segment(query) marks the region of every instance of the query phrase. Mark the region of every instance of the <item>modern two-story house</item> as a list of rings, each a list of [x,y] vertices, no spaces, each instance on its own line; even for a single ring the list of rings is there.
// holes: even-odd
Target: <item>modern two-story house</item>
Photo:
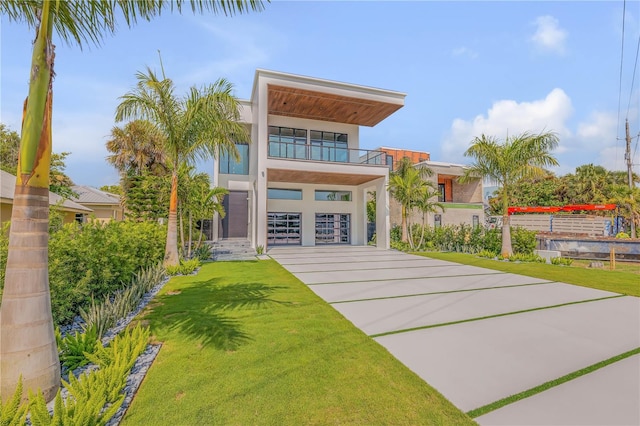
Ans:
[[[242,103],[242,118],[250,131],[251,144],[238,146],[241,157],[240,162],[223,154],[214,162],[213,183],[229,190],[224,202],[226,215],[212,230],[212,239],[247,239],[253,247],[269,247],[287,245],[312,246],[330,244],[363,245],[367,243],[367,227],[366,204],[368,191],[376,191],[376,245],[381,248],[389,248],[389,202],[387,188],[389,172],[387,153],[360,149],[360,126],[373,127],[403,106],[405,93],[259,69],[256,73],[251,99]]]

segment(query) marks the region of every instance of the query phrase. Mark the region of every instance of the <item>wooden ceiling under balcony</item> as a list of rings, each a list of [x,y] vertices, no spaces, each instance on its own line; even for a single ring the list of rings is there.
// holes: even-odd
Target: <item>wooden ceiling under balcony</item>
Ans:
[[[268,174],[267,178],[269,182],[284,182],[291,183],[320,184],[351,185],[356,186],[374,180],[383,176],[377,175],[366,175],[338,173],[316,172],[312,172],[300,170],[268,169]]]
[[[367,126],[374,126],[402,107],[404,105],[339,95],[269,84],[268,89],[268,114],[300,118]]]

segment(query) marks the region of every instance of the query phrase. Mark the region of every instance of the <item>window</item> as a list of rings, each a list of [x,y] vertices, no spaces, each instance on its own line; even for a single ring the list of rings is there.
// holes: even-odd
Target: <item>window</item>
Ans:
[[[474,229],[479,227],[479,216],[477,215],[473,215],[472,218],[472,226]]]
[[[286,189],[268,188],[268,199],[274,199],[295,200],[302,200],[302,190],[296,189]]]
[[[446,195],[445,197],[446,191],[446,185],[443,183],[439,183],[438,186],[438,202],[446,202]]]
[[[249,146],[246,144],[235,144],[240,156],[240,160],[236,161],[233,155],[225,152],[220,155],[220,165],[219,172],[222,174],[228,174],[249,175]]]
[[[352,201],[352,191],[337,191],[319,190],[315,190],[315,201]]]
[[[268,155],[272,157],[300,159],[306,159],[307,130],[273,126],[269,126],[269,144]]]
[[[310,142],[311,144],[310,159],[323,161],[348,162],[348,145],[347,134],[312,130],[310,132]]]
[[[441,214],[435,214],[434,217],[434,228],[440,228],[442,225],[442,219]]]
[[[385,159],[385,163],[389,168],[390,171],[393,171],[394,169],[393,165],[394,161],[394,159],[392,155],[386,154]]]

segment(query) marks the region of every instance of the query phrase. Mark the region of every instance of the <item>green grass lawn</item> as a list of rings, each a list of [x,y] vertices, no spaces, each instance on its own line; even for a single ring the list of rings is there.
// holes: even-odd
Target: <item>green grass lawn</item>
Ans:
[[[517,263],[481,258],[474,255],[458,253],[420,252],[415,254],[438,259],[523,275],[598,289],[640,297],[640,277],[632,271],[612,271],[604,269],[586,269],[582,267],[570,267],[536,263]]]
[[[315,425],[338,424],[379,425],[463,425],[475,423],[374,341],[359,330],[274,261],[208,263],[204,265],[197,276],[177,277],[170,281],[143,314],[142,321],[149,324],[154,339],[164,344],[124,419],[123,425],[207,425],[211,424],[256,425]]]

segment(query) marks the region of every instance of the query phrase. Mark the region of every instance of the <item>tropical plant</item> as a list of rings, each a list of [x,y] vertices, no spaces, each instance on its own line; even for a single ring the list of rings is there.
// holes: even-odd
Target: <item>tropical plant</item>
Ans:
[[[148,170],[157,175],[164,175],[167,171],[165,154],[162,149],[163,143],[163,136],[150,122],[143,120],[135,120],[122,127],[112,127],[110,138],[106,143],[107,151],[112,153],[105,159],[120,172],[121,176],[137,176]]]
[[[249,143],[249,137],[245,127],[241,124],[238,100],[232,94],[232,85],[223,79],[202,88],[192,87],[185,97],[179,98],[175,93],[174,83],[163,75],[162,80],[148,67],[146,73],[141,72],[137,73],[138,84],[135,88],[121,97],[121,101],[116,110],[116,120],[145,119],[152,123],[163,136],[164,142],[163,148],[171,171],[171,193],[169,203],[168,229],[164,260],[165,266],[179,264],[178,239],[178,177],[180,168],[185,165],[191,165],[197,158],[206,159],[217,155],[219,151],[239,156],[234,143]]]
[[[415,206],[422,214],[422,218],[421,235],[419,243],[417,245],[418,247],[422,246],[424,238],[426,225],[427,225],[427,217],[428,213],[435,213],[439,210],[444,213],[445,208],[443,203],[437,201],[438,192],[435,186],[432,182],[427,181],[415,202]]]
[[[640,188],[636,187],[630,188],[626,185],[621,185],[612,185],[610,189],[608,201],[618,205],[621,214],[628,218],[631,225],[630,228],[630,238],[637,238],[636,230],[639,225],[640,227]]]
[[[86,327],[83,333],[76,332],[72,335],[62,337],[58,328],[56,328],[56,341],[59,351],[60,360],[67,369],[72,371],[81,366],[88,364],[89,361],[86,357],[85,353],[94,353],[100,344],[96,325]]]
[[[26,389],[42,389],[45,400],[51,400],[58,389],[60,372],[49,297],[47,262],[48,214],[48,179],[52,147],[51,126],[55,47],[53,43],[54,28],[58,37],[71,45],[98,44],[107,35],[113,34],[122,19],[128,27],[134,25],[138,19],[149,20],[168,10],[181,12],[186,2],[194,14],[209,11],[231,14],[263,8],[260,0],[232,0],[186,1],[178,0],[163,2],[119,0],[110,1],[90,0],[85,1],[37,0],[29,1],[8,0],[0,2],[0,13],[10,21],[23,22],[35,30],[36,37],[33,45],[28,94],[24,105],[17,175],[12,212],[10,235],[13,249],[9,249],[5,286],[0,314],[0,395],[12,395],[22,373]]]
[[[515,136],[509,137],[501,144],[495,137],[483,135],[475,138],[465,153],[465,156],[473,158],[475,162],[465,170],[465,174],[459,179],[462,184],[481,176],[486,180],[501,187],[502,209],[503,213],[502,232],[502,246],[501,253],[503,257],[508,257],[513,254],[508,211],[509,199],[514,187],[519,180],[526,177],[544,176],[547,172],[544,167],[558,165],[557,159],[550,152],[558,146],[558,138],[556,134],[551,132],[536,134],[526,132]]]
[[[22,390],[23,386],[22,379],[20,375],[15,391],[11,397],[6,399],[8,400],[4,404],[1,398],[0,401],[0,425],[5,426],[13,426],[24,425],[28,414],[28,404],[22,401]]]
[[[414,207],[426,189],[427,184],[426,177],[431,176],[433,172],[428,167],[416,167],[408,157],[403,157],[397,164],[396,170],[390,174],[388,188],[390,194],[401,204],[401,229],[402,231],[401,242],[410,242],[409,233],[408,215]]]

